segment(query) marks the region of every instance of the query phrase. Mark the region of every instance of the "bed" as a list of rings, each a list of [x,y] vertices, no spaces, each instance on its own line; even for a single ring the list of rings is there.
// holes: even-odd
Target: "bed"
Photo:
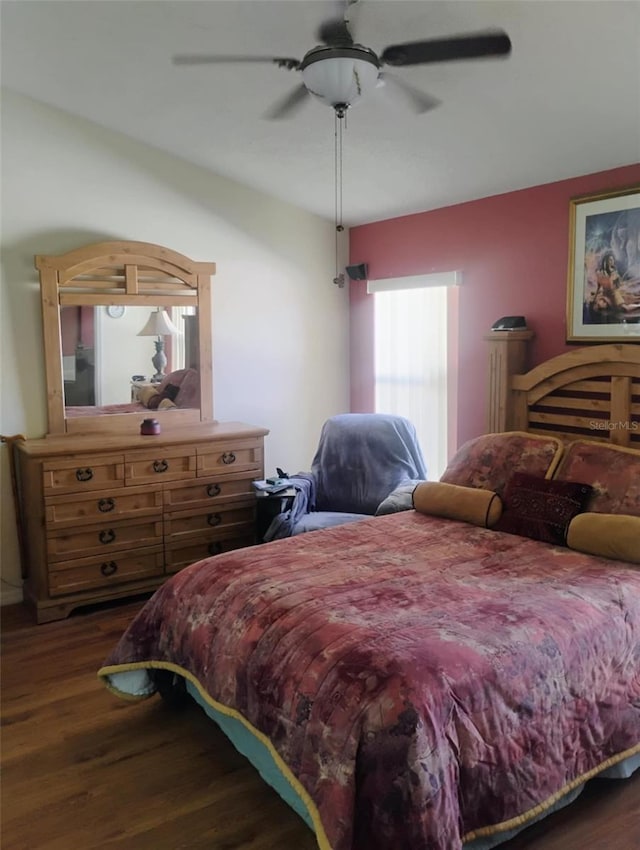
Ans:
[[[137,414],[147,414],[149,410],[158,410],[167,411],[181,409],[196,409],[200,407],[199,373],[192,367],[173,371],[157,384],[143,384],[137,391],[137,400],[131,402],[98,406],[94,405],[66,405],[65,410],[67,418],[90,417],[106,415]]]
[[[124,698],[146,699],[158,691],[170,697],[186,690],[314,830],[320,850],[449,850],[490,848],[574,797],[591,776],[629,776],[640,764],[640,447],[640,346],[606,345],[570,352],[525,375],[509,377],[509,416],[519,416],[519,430],[482,436],[461,447],[440,481],[418,486],[412,509],[224,554],[190,565],[164,584],[138,614],[99,672],[107,687]]]

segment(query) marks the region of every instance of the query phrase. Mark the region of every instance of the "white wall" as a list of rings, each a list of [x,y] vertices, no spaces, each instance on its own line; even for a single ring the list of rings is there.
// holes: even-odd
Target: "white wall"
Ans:
[[[155,353],[155,336],[138,336],[138,331],[142,329],[154,308],[128,306],[121,317],[112,318],[107,315],[104,307],[95,308],[96,376],[96,392],[101,391],[100,400],[95,402],[105,405],[127,403],[131,398],[131,379],[134,374],[150,377],[155,371],[150,360]]]
[[[271,473],[277,465],[294,472],[309,467],[324,418],[348,410],[348,290],[333,285],[335,253],[332,223],[113,132],[5,90],[2,105],[2,284],[0,298],[1,361],[0,374],[0,433],[40,437],[47,431],[39,290],[34,254],[59,254],[95,241],[126,239],[159,243],[200,261],[216,261],[213,296],[215,417],[266,426],[272,432],[266,439],[266,470]],[[1,520],[0,571],[3,603],[21,599],[17,543],[6,448],[0,450]]]

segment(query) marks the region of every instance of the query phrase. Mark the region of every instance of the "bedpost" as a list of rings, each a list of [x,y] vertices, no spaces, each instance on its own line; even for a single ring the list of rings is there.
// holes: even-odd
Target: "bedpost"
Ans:
[[[493,331],[483,337],[489,343],[487,404],[486,417],[486,433],[495,433],[516,429],[516,419],[511,381],[512,375],[524,373],[527,369],[527,359],[529,343],[534,335],[533,331],[526,330],[516,331]]]

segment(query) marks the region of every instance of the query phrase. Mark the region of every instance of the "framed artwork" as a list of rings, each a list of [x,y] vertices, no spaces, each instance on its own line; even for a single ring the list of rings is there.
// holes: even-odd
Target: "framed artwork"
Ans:
[[[569,261],[567,297],[567,341],[592,341],[597,342],[640,341],[640,185],[627,189],[576,198],[570,201]]]

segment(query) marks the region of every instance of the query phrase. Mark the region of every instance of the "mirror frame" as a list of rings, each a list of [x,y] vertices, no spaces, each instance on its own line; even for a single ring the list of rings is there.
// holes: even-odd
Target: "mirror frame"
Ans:
[[[170,249],[150,243],[131,241],[116,241],[95,243],[62,255],[37,255],[34,262],[40,276],[49,435],[93,433],[139,433],[140,419],[135,413],[105,414],[67,418],[65,412],[60,306],[125,306],[162,307],[191,305],[197,307],[199,353],[200,409],[154,410],[153,417],[161,420],[162,430],[170,430],[202,422],[213,422],[212,306],[211,291],[211,277],[215,272],[215,263],[198,262]]]

